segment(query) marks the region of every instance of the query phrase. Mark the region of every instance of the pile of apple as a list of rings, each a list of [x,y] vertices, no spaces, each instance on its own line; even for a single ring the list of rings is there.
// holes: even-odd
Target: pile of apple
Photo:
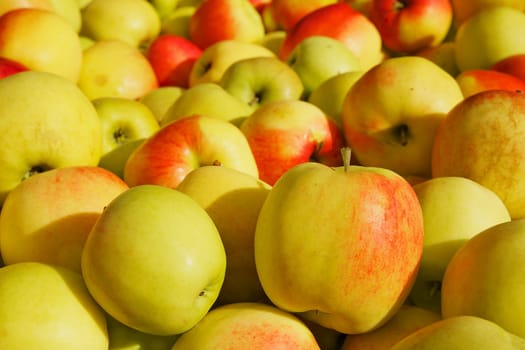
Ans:
[[[525,349],[525,215],[525,0],[0,0],[0,349],[47,350],[313,349],[332,350],[371,349]]]

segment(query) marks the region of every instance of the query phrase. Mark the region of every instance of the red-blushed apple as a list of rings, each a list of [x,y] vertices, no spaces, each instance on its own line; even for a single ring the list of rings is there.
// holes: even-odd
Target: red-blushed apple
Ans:
[[[0,16],[4,14],[9,11],[20,8],[37,8],[52,11],[54,10],[52,0],[4,0],[0,2]]]
[[[191,41],[178,35],[164,34],[154,38],[145,53],[154,71],[160,86],[175,86],[185,88],[189,87],[189,76],[195,62],[203,50]]]
[[[80,258],[84,243],[94,223],[109,202],[118,195],[128,189],[126,183],[116,175],[109,171],[99,167],[89,167],[80,166],[60,168],[37,174],[22,182],[9,193],[3,205],[0,220],[0,250],[5,263],[10,264],[28,261],[36,261],[59,265],[80,272]]]
[[[10,75],[18,73],[18,72],[27,71],[28,69],[26,66],[16,61],[2,57],[0,57],[0,78],[3,78]]]
[[[306,15],[289,30],[280,48],[279,55],[281,59],[286,60],[291,53],[295,46],[305,38],[315,35],[328,36],[339,40],[346,44],[357,57],[361,65],[361,70],[366,70],[378,63],[383,59],[382,45],[380,33],[373,23],[361,13],[355,10],[349,5],[343,2],[325,6],[313,11]]]
[[[337,0],[272,0],[270,4],[271,9],[275,22],[278,28],[288,32],[300,19],[309,13],[317,9],[337,2]]]
[[[156,133],[139,145],[128,158],[124,170],[124,179],[128,185],[133,186],[144,184],[153,184],[176,188],[188,173],[197,168],[204,165],[220,165],[238,170],[256,177],[259,175],[255,160],[247,140],[243,133],[233,124],[224,120],[203,115],[195,114],[176,120],[165,125]]]
[[[295,165],[313,160],[331,166],[337,166],[342,164],[340,150],[344,145],[344,139],[341,131],[332,119],[327,116],[320,108],[308,102],[300,100],[281,100],[267,103],[261,106],[245,119],[239,127],[247,139],[257,163],[260,178],[272,186],[281,176]]]
[[[308,162],[297,165],[286,172],[273,186],[261,209],[256,226],[254,246],[256,267],[263,289],[272,303],[284,310],[296,313],[301,317],[345,334],[359,334],[378,328],[394,316],[406,299],[416,277],[423,248],[423,218],[420,205],[411,185],[403,178],[389,169],[349,165],[349,149],[344,148],[344,166],[331,167],[315,162]]]
[[[513,75],[525,81],[525,53],[519,54],[509,56],[498,61],[492,66],[490,68],[497,71]]]
[[[435,46],[439,44],[444,40],[448,33],[452,23],[453,14],[452,7],[449,0],[413,0],[409,1],[389,0],[374,0],[371,7],[369,17],[379,30],[384,46],[395,53],[412,54],[422,49]]]
[[[203,49],[217,42],[224,40],[238,40],[253,43],[257,43],[265,34],[265,28],[261,16],[249,0],[203,0],[198,5],[189,22],[189,33],[191,41]]]
[[[464,97],[468,97],[482,91],[499,89],[506,90],[524,92],[525,94],[525,81],[513,75],[490,69],[470,69],[457,74],[456,79],[463,93]]]

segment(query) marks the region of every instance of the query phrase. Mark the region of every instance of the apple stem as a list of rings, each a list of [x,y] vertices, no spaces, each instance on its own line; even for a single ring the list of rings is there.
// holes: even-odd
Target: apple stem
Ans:
[[[345,173],[346,171],[347,173],[350,165],[351,157],[351,148],[349,147],[343,147],[342,149],[341,147],[341,152],[343,163]]]
[[[431,283],[430,296],[432,297],[438,293],[440,291],[441,287],[441,283],[439,281],[435,281]]]

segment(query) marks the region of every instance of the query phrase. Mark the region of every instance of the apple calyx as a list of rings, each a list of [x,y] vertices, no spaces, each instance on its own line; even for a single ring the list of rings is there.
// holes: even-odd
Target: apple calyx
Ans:
[[[408,144],[408,140],[410,132],[408,125],[404,124],[401,124],[393,128],[393,133],[396,140],[400,145],[405,146]]]
[[[349,147],[344,147],[342,148],[341,149],[341,154],[343,162],[344,171],[345,173],[348,172],[350,166],[351,158],[351,148]]]
[[[116,143],[120,145],[126,143],[127,137],[127,136],[123,129],[122,128],[118,128],[113,134],[113,137]]]

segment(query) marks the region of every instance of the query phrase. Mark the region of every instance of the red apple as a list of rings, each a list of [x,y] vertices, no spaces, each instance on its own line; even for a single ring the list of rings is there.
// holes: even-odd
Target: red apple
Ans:
[[[203,50],[188,39],[174,34],[163,34],[154,39],[146,51],[146,56],[152,67],[158,80],[159,86],[176,86],[186,88],[189,86],[189,76],[194,63],[201,54]]]
[[[0,78],[3,78],[16,73],[28,70],[28,68],[24,65],[18,62],[4,57],[0,57]]]
[[[515,76],[525,81],[525,53],[522,54],[517,54],[509,56],[495,63],[491,68],[497,71],[507,73]]]
[[[513,75],[489,69],[470,69],[462,72],[455,77],[463,93],[464,97],[468,97],[482,91],[491,90],[505,90],[525,92],[525,80],[520,79]]]
[[[271,4],[274,20],[280,29],[287,31],[291,29],[300,19],[309,13],[317,9],[337,2],[337,0],[272,0]]]

